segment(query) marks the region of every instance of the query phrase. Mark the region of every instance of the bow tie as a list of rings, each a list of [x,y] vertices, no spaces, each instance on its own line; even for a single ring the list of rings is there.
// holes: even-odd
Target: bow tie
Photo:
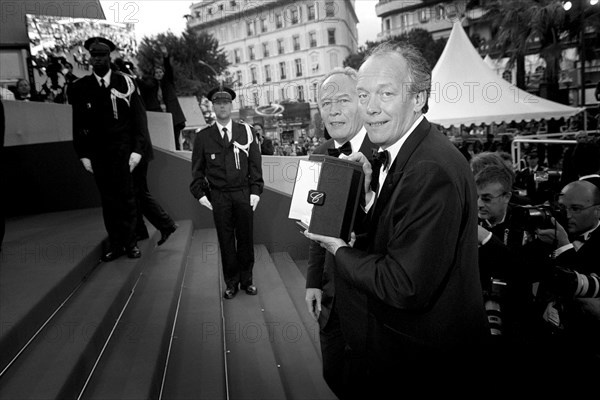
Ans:
[[[389,168],[390,158],[389,151],[386,150],[379,152],[375,149],[373,149],[373,153],[374,169],[379,169],[382,165],[385,169]]]
[[[346,155],[350,155],[352,153],[352,149],[351,145],[349,141],[345,142],[341,147],[337,148],[328,148],[328,155],[335,157],[339,157],[342,153]]]

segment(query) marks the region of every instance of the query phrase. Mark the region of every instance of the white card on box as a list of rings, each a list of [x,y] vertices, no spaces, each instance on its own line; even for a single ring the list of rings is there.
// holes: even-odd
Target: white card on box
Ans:
[[[295,183],[292,196],[289,214],[288,218],[298,220],[309,226],[311,218],[313,205],[307,201],[308,194],[310,190],[317,190],[322,162],[307,160],[299,160]]]

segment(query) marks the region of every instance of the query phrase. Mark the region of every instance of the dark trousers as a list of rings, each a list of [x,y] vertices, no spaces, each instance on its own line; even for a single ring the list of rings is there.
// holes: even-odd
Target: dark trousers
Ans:
[[[253,211],[250,205],[250,190],[246,189],[228,192],[212,189],[211,194],[211,203],[213,207],[213,215],[219,243],[222,261],[224,278],[227,286],[235,286],[240,283],[244,285],[252,285],[252,271],[254,263],[253,234]]]
[[[129,154],[120,153],[112,157],[97,157],[92,160],[92,166],[96,183],[100,193],[102,205],[104,222],[108,235],[111,248],[115,249],[123,247],[129,248],[136,245],[135,229],[137,220],[137,207],[133,184],[132,174],[130,173],[128,164]]]
[[[139,237],[148,237],[148,232],[143,217],[146,217],[151,224],[158,230],[165,230],[173,226],[175,222],[165,211],[151,194],[148,187],[147,180],[148,163],[143,157],[139,164],[133,171],[133,179],[137,202],[137,216],[136,235]]]

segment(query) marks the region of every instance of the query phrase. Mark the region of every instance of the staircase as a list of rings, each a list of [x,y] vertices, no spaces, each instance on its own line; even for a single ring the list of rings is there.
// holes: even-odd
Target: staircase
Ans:
[[[0,260],[0,399],[336,399],[322,379],[317,323],[308,314],[304,301],[304,278],[300,268],[287,253],[269,253],[264,245],[255,245],[254,281],[260,291],[256,297],[241,292],[232,300],[222,300],[223,285],[217,236],[215,229],[195,229],[189,220],[178,221],[179,228],[163,246],[157,247],[158,232],[150,230],[150,239],[140,242],[142,258],[133,260],[123,257],[111,263],[100,263],[101,243],[105,235],[99,208],[48,214],[9,221]],[[58,252],[68,244],[75,250]]]

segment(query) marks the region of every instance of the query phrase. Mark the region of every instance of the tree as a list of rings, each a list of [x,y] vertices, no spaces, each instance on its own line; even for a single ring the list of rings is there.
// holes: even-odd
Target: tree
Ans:
[[[543,83],[547,86],[547,98],[558,101],[558,85],[560,73],[560,62],[562,58],[562,51],[568,43],[573,43],[581,33],[583,28],[582,19],[589,19],[589,23],[595,25],[598,33],[598,13],[588,9],[581,9],[584,0],[577,1],[579,10],[565,11],[561,1],[553,0],[494,0],[489,2],[484,2],[483,6],[486,11],[484,19],[492,23],[492,46],[496,47],[502,55],[509,58],[508,67],[512,67],[517,61],[517,76],[518,86],[523,88],[524,84],[519,84],[520,77],[524,75],[524,62],[520,63],[525,55],[537,52],[546,64]],[[589,52],[585,58],[593,57]]]
[[[349,66],[357,70],[364,60],[366,55],[376,46],[386,41],[397,43],[404,42],[412,45],[420,50],[429,63],[431,68],[435,66],[445,46],[446,39],[442,39],[434,40],[431,34],[427,31],[423,29],[414,29],[401,35],[398,35],[386,40],[371,42],[373,41],[367,41],[364,46],[359,47],[358,52],[350,55],[344,60],[344,66]]]
[[[223,74],[229,64],[223,49],[219,49],[218,41],[211,35],[204,32],[195,32],[188,27],[179,38],[171,32],[163,33],[153,36],[143,38],[138,49],[138,68],[145,74],[151,74],[155,65],[162,65],[162,55],[160,48],[164,45],[169,53],[174,72],[176,91],[179,96],[199,96],[205,94],[218,84],[217,78],[211,70],[198,62],[202,61],[208,64],[219,74]]]

